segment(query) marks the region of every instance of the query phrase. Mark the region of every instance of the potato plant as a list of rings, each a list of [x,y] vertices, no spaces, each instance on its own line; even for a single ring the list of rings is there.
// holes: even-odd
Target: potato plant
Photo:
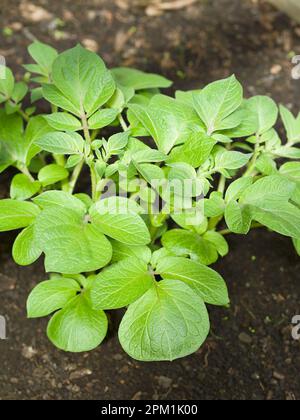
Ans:
[[[296,250],[300,255],[300,151],[300,116],[296,117],[284,106],[278,107],[270,97],[260,96],[244,99],[242,86],[234,76],[210,84],[202,89],[187,92],[177,91],[174,97],[159,93],[172,83],[163,77],[127,68],[107,69],[101,58],[79,46],[60,54],[50,46],[35,41],[28,50],[35,63],[24,66],[27,72],[22,82],[16,82],[10,68],[1,68],[4,78],[0,79],[0,173],[13,166],[9,198],[0,200],[0,231],[19,231],[11,252],[16,263],[25,267],[43,258],[47,277],[30,292],[27,304],[28,318],[50,317],[47,334],[52,343],[60,349],[71,352],[89,351],[100,345],[107,333],[109,311],[125,308],[119,331],[120,345],[132,358],[144,361],[165,361],[186,356],[198,350],[208,336],[210,328],[207,305],[227,306],[230,302],[226,285],[222,277],[209,266],[229,252],[226,236],[231,233],[245,235],[252,229],[264,227],[291,238]],[[275,127],[280,114],[287,140],[282,140]]]

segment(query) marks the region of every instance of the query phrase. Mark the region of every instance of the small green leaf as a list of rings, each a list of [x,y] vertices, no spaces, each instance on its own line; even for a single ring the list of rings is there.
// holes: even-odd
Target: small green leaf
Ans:
[[[1,103],[7,100],[12,96],[14,90],[15,80],[14,82],[14,77],[11,70],[7,67],[2,65],[0,65],[0,103]]]
[[[293,243],[296,251],[299,256],[300,256],[300,239],[293,238]]]
[[[133,88],[135,90],[140,90],[160,88],[167,88],[171,86],[172,82],[163,77],[159,75],[149,73],[145,73],[141,71],[129,68],[119,67],[121,68],[116,68],[112,70],[113,75],[118,84],[124,86]]]
[[[34,228],[32,224],[25,229],[19,234],[14,243],[12,252],[14,260],[18,265],[25,266],[33,264],[41,255],[42,253],[41,249],[38,246],[34,236]]]
[[[287,137],[290,144],[295,144],[300,142],[300,115],[298,115],[296,119],[291,112],[285,107],[281,105],[280,106],[280,114],[287,133]]]
[[[174,280],[164,280],[150,290],[134,303],[130,305],[121,323],[119,330],[119,340],[124,350],[132,357],[137,360],[146,361],[162,361],[167,360],[171,361],[189,355],[199,349],[205,340],[209,332],[209,320],[206,308],[200,297],[196,294],[184,283]]]
[[[55,184],[58,182],[68,178],[69,174],[69,172],[63,167],[59,165],[55,164],[51,164],[46,166],[41,169],[38,175],[38,178],[41,183],[44,187]]]
[[[67,113],[63,112],[58,112],[60,113],[54,113],[50,115],[44,116],[44,117],[50,126],[57,130],[66,131],[77,131],[81,129],[82,127],[81,123],[78,119],[71,115]]]
[[[223,169],[234,170],[238,169],[246,165],[249,161],[252,155],[253,154],[246,154],[234,151],[225,151],[217,154],[215,163],[217,168]]]
[[[100,129],[109,125],[113,122],[114,122],[118,115],[118,111],[113,109],[101,109],[94,114],[89,118],[88,123],[90,129]]]
[[[14,177],[11,184],[10,193],[11,198],[15,200],[26,200],[38,193],[41,188],[41,183],[37,181],[31,181],[26,175],[20,174],[18,174],[14,176]]]
[[[244,177],[238,179],[230,184],[226,192],[225,198],[226,202],[230,202],[230,201],[239,199],[242,194],[248,187],[252,185],[253,181],[252,177]]]
[[[184,162],[196,168],[200,167],[209,157],[216,142],[213,138],[208,136],[204,133],[195,133],[190,136],[183,145],[173,149],[168,160],[168,163],[180,162]]]
[[[50,133],[43,136],[35,141],[35,144],[44,150],[50,153],[59,154],[65,154],[69,155],[76,154],[82,154],[84,149],[84,140],[79,134],[71,132],[66,133],[58,132]]]
[[[181,257],[185,257],[189,256],[192,260],[197,261],[205,265],[210,265],[216,262],[218,258],[218,254],[214,246],[209,242],[204,239],[199,235],[195,233],[183,230],[178,229],[174,229],[165,233],[162,238],[162,243],[165,248],[171,253],[176,256]]]
[[[165,258],[159,261],[157,267],[157,273],[161,275],[165,279],[175,279],[183,281],[187,284],[207,303],[215,305],[227,305],[229,301],[228,293],[226,285],[222,277],[217,272],[206,266],[195,261],[179,257],[168,257],[170,258]]]
[[[67,278],[56,278],[58,279],[53,279],[39,283],[32,291],[29,296],[27,302],[27,313],[29,318],[37,318],[46,316],[66,306],[76,295],[80,291],[80,287],[77,281]]]
[[[55,314],[49,322],[47,330],[47,334],[51,342],[60,349],[69,352],[84,352],[89,351],[99,346],[106,336],[108,327],[108,321],[104,311],[96,311],[91,308],[89,303],[83,295],[76,298],[63,309]]]
[[[29,226],[30,224],[34,222],[39,213],[39,208],[35,204],[23,201],[18,201],[10,199],[0,200],[0,232],[7,231],[15,230]]]
[[[212,231],[208,231],[203,235],[203,239],[204,239],[212,244],[220,255],[223,257],[227,255],[229,251],[229,246],[224,236],[217,232]]]
[[[55,49],[48,45],[40,42],[38,41],[33,42],[28,48],[29,53],[34,60],[35,60],[39,67],[41,71],[45,74],[50,74],[52,69],[53,63],[57,57],[58,55],[57,51]]]

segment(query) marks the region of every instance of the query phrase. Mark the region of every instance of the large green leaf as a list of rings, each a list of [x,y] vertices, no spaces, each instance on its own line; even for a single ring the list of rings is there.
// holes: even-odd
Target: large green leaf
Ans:
[[[0,232],[7,231],[15,230],[29,226],[30,224],[34,222],[40,211],[38,207],[35,204],[23,201],[18,201],[10,199],[0,200]]]
[[[243,99],[243,91],[242,87],[235,77],[234,75],[229,78],[212,83],[199,92],[194,94],[194,106],[201,119],[205,124],[209,135],[218,130],[229,129],[237,126],[240,124],[241,118],[230,118],[232,115],[239,107],[242,103]]]
[[[256,96],[248,100],[248,105],[251,111],[257,114],[258,125],[257,134],[261,135],[265,133],[272,128],[275,124],[277,120],[278,116],[278,109],[276,103],[270,98],[266,96]]]
[[[146,225],[142,219],[137,213],[137,205],[132,200],[128,200],[116,197],[114,200],[102,200],[90,208],[90,214],[93,222],[97,227],[101,231],[106,235],[120,242],[130,245],[146,245],[151,241],[150,234]]]
[[[107,333],[108,323],[107,317],[103,311],[97,311],[92,309],[88,301],[84,295],[77,297],[61,310],[54,315],[48,324],[47,335],[53,344],[60,349],[69,352],[83,352],[92,350],[101,344]]]
[[[54,84],[59,90],[73,105],[76,110],[76,114],[81,116],[84,111],[89,117],[104,104],[108,101],[113,94],[115,89],[115,83],[110,73],[106,68],[104,63],[98,55],[89,51],[79,45],[74,48],[60,54],[53,64],[52,78]]]
[[[46,316],[67,305],[77,294],[80,290],[80,287],[77,281],[67,278],[57,278],[49,280],[40,283],[33,289],[28,298],[27,303],[27,313],[29,318],[37,318]]]
[[[112,248],[109,242],[98,227],[93,223],[88,223],[85,214],[86,210],[84,204],[79,200],[70,195],[71,199],[64,206],[62,202],[57,205],[51,204],[45,207],[37,219],[34,225],[34,233],[39,246],[46,255],[45,266],[47,272],[56,272],[68,274],[78,274],[78,273],[95,271],[107,265],[111,259],[112,255]],[[68,196],[68,194],[61,192],[61,197]]]
[[[217,305],[227,305],[229,301],[228,293],[226,285],[222,277],[217,272],[206,266],[195,261],[179,257],[167,257],[169,258],[164,258],[158,262],[157,269],[157,273],[161,275],[165,279],[175,279],[183,281],[187,284],[207,303]]]
[[[134,302],[146,292],[153,284],[154,280],[148,269],[147,263],[136,258],[128,258],[105,269],[98,275],[91,289],[91,297],[94,309],[116,309],[124,307]]]
[[[209,320],[207,310],[201,298],[191,290],[188,286],[181,282],[174,280],[164,280],[150,290],[136,302],[130,305],[121,323],[119,331],[119,340],[124,350],[132,357],[137,360],[146,361],[162,361],[167,360],[171,361],[178,358],[184,357],[198,350],[205,340],[209,332]]]
[[[11,70],[7,67],[2,65],[0,65],[0,103],[1,103],[7,100],[12,96],[14,90],[15,80],[14,82],[14,77]]]

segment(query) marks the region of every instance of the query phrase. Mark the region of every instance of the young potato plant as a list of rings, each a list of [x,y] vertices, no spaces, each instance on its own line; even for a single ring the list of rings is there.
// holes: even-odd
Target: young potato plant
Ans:
[[[108,327],[108,311],[127,308],[118,330],[121,347],[134,359],[145,361],[173,360],[196,352],[208,336],[210,327],[207,305],[229,306],[227,287],[222,277],[209,266],[229,252],[226,236],[231,233],[245,235],[253,228],[263,227],[292,238],[296,251],[300,254],[300,151],[300,115],[296,119],[284,105],[279,109],[272,99],[263,95],[244,100],[242,86],[234,76],[210,84],[201,90],[175,92],[175,98],[161,94],[160,89],[171,87],[171,82],[160,76],[126,68],[107,69],[101,58],[79,46],[60,54],[49,46],[36,42],[29,47],[29,52],[35,63],[24,66],[27,72],[23,82],[16,82],[9,68],[2,68],[5,77],[0,80],[0,173],[13,166],[10,198],[0,200],[0,231],[20,230],[13,246],[13,258],[18,265],[27,266],[43,256],[48,279],[38,284],[27,299],[28,318],[51,316],[47,330],[48,337],[55,346],[65,351],[80,352],[94,349],[105,339]],[[280,113],[288,141],[283,141],[275,128]],[[42,114],[36,111],[41,108],[48,111]]]

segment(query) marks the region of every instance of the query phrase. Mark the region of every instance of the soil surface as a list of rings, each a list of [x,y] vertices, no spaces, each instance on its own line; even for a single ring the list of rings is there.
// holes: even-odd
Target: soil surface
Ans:
[[[11,259],[10,251],[14,238],[13,234],[2,234],[0,241],[0,313],[7,319],[8,339],[0,342],[0,399],[175,399],[300,399],[300,343],[291,338],[291,321],[293,316],[300,313],[299,259],[296,255],[289,239],[261,230],[244,237],[230,236],[231,254],[217,264],[216,268],[227,280],[232,302],[230,309],[210,307],[212,329],[209,340],[195,355],[170,363],[139,363],[132,360],[122,352],[116,336],[112,334],[100,348],[87,354],[74,355],[61,352],[52,347],[45,336],[46,320],[27,320],[25,310],[26,299],[33,286],[45,278],[42,263],[24,269],[17,267]],[[247,94],[268,94],[298,111],[300,107],[300,81],[293,80],[291,76],[293,54],[300,54],[300,27],[265,3],[254,0],[221,0],[199,1],[190,6],[157,14],[157,10],[141,0],[98,0],[32,1],[2,0],[0,15],[0,52],[20,76],[22,72],[20,65],[28,61],[26,47],[35,37],[62,50],[73,45],[78,41],[100,53],[109,66],[126,65],[161,73],[174,80],[175,88],[186,89],[198,87],[215,79],[235,73],[244,85]],[[0,199],[8,195],[9,173],[0,177]],[[111,331],[116,330],[119,320],[116,315],[112,320]]]

